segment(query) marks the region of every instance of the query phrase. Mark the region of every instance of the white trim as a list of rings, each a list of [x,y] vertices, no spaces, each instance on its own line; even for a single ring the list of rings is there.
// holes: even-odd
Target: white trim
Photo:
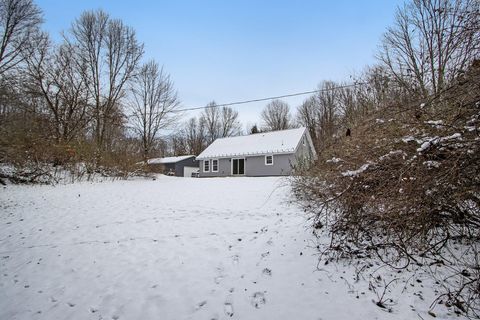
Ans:
[[[211,162],[211,172],[219,172],[219,159],[212,159]],[[214,166],[213,162],[216,161],[216,165],[217,169],[215,170],[214,171]]]
[[[265,155],[265,165],[269,166],[274,165],[274,159],[273,155]],[[268,163],[267,161],[267,157],[271,157],[271,163]]]
[[[203,172],[210,172],[210,160],[203,160]],[[206,170],[206,164],[208,164],[208,170]]]
[[[231,175],[234,176],[242,176],[246,174],[246,158],[244,157],[241,157],[237,158],[231,158]],[[243,170],[244,168],[243,172],[244,170],[243,174],[234,174],[233,171],[233,161],[236,160],[244,160],[244,165]]]
[[[232,159],[232,157],[236,159],[241,158],[247,157],[262,156],[266,154],[269,154],[274,153],[275,155],[290,154],[295,154],[297,150],[297,149],[288,151],[274,150],[266,151],[264,152],[239,154],[225,155],[220,155],[198,158],[197,156],[196,160],[217,159]]]

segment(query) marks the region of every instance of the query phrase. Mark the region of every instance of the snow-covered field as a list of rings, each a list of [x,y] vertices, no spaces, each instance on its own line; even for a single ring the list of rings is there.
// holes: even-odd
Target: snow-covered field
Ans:
[[[197,179],[162,177],[156,180],[141,180],[47,186],[9,186],[0,190],[0,319],[268,319],[411,319],[432,318],[427,313],[433,289],[415,282],[424,296],[415,295],[410,287],[406,294],[393,294],[399,303],[390,314],[371,302],[377,295],[368,289],[368,280],[362,280],[354,285],[354,267],[331,264],[317,268],[317,244],[310,230],[303,211],[290,202],[288,181],[280,178],[227,178]],[[439,318],[449,315],[441,310],[434,310]]]

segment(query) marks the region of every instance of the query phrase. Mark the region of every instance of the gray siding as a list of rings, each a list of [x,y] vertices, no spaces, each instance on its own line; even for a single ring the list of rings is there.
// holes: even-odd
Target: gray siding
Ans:
[[[246,176],[274,176],[289,175],[291,172],[291,163],[294,159],[294,154],[273,154],[273,165],[265,165],[265,155],[257,156],[251,156],[246,158],[245,166],[246,168]]]
[[[175,175],[181,177],[185,176],[184,175],[184,168],[185,166],[190,167],[198,167],[199,165],[199,161],[195,160],[195,157],[191,157],[178,162],[174,164]]]
[[[231,174],[231,163],[230,158],[220,158],[219,161],[219,165],[218,172],[212,172],[211,159],[207,160],[201,160],[199,161],[200,165],[200,176],[203,177],[223,177],[230,176]],[[204,161],[210,161],[210,171],[208,172],[204,172]]]
[[[265,155],[257,156],[245,156],[245,176],[268,176],[289,175],[291,172],[291,161],[294,161],[295,156],[292,154],[278,154],[273,156],[274,160],[274,165],[265,165]],[[210,162],[210,172],[205,172],[203,162],[212,160],[204,160],[200,161],[200,177],[224,177],[232,175],[232,158],[221,158],[219,161],[219,168],[218,172],[212,172],[212,167]]]
[[[300,143],[296,151],[294,158],[292,162],[295,166],[307,165],[308,167],[315,159],[315,155],[312,144],[308,141],[311,141],[306,137],[305,133],[303,138],[302,136],[302,141],[300,141]],[[303,143],[303,139],[305,139],[305,144]]]
[[[149,166],[152,170],[154,172],[160,172],[166,174],[171,171],[174,172],[175,176],[182,177],[184,176],[184,168],[185,166],[190,167],[198,167],[200,162],[196,160],[195,157],[191,157],[186,159],[179,161],[175,163],[155,164],[150,164]]]

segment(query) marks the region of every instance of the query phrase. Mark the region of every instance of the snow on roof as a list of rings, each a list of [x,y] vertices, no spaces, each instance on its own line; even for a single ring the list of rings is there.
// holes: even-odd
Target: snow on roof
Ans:
[[[193,155],[183,155],[185,156],[168,157],[160,158],[156,158],[150,159],[146,162],[149,164],[163,164],[176,163],[183,160],[193,157],[196,157]]]
[[[196,159],[202,159],[220,157],[238,156],[275,153],[294,153],[306,129],[302,127],[300,128],[253,134],[249,135],[224,138],[217,139],[200,154]]]

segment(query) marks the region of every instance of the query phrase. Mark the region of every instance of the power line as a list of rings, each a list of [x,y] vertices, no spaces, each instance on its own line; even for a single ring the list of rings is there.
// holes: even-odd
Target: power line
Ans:
[[[366,83],[354,83],[351,84],[321,89],[301,92],[270,97],[262,98],[247,100],[233,102],[221,104],[217,104],[210,106],[192,107],[188,107],[169,111],[177,113],[180,112],[191,111],[209,108],[214,108],[245,104],[256,102],[266,101],[271,100],[291,97],[323,92],[331,91],[335,90],[358,86]]]

